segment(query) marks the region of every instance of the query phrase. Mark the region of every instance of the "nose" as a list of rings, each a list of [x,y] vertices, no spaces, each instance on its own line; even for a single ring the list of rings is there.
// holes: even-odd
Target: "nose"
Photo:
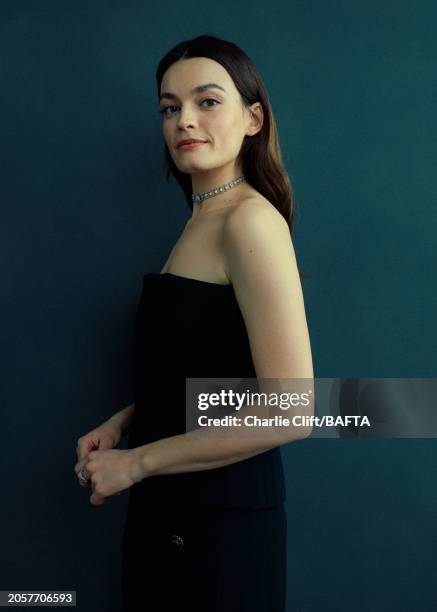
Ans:
[[[196,122],[193,110],[189,111],[188,106],[185,110],[181,109],[180,111],[179,118],[177,124],[179,128],[183,128],[196,125]]]

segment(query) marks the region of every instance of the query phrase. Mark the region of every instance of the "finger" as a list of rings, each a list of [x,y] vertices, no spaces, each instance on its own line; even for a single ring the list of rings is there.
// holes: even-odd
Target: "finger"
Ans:
[[[86,460],[81,462],[80,462],[76,465],[74,469],[77,477],[78,477],[78,481],[79,485],[85,488],[90,488],[91,486],[91,478],[89,473],[88,470],[84,469],[84,475],[88,477],[88,481],[86,482],[85,482],[80,479],[79,479],[78,475],[81,469],[86,465],[88,461]]]
[[[94,491],[90,498],[90,500],[91,504],[96,505],[102,505],[104,502],[105,504],[106,499],[105,497],[97,495]]]
[[[82,441],[79,440],[77,444],[76,449],[78,461],[85,459],[91,451],[99,448],[99,440],[94,438],[87,438]]]
[[[75,473],[78,474],[82,468],[85,468],[85,467],[88,462],[88,458],[85,458],[85,459],[77,463],[76,464],[74,468]],[[89,472],[85,469],[86,475],[89,475]]]
[[[92,488],[92,483],[90,478],[88,481],[84,482],[78,479],[78,481],[79,485],[85,488]]]
[[[105,436],[100,440],[100,444],[99,445],[98,450],[109,450],[113,449],[115,445],[115,441],[113,437],[111,436]]]

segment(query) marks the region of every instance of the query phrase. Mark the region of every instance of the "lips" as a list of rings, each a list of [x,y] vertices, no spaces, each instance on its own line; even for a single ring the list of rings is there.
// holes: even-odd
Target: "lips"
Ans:
[[[201,145],[199,144],[204,144],[206,141],[194,139],[186,139],[188,140],[181,141],[177,146],[177,148],[185,148],[185,147],[189,148],[192,146]]]

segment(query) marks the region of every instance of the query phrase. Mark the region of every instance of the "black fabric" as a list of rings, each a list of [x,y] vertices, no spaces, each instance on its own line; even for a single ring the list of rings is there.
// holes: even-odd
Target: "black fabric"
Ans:
[[[144,515],[137,517],[135,532],[127,531],[123,540],[121,569],[122,581],[122,612],[173,612],[180,609],[196,612],[284,612],[286,603],[286,546],[287,528],[285,508],[282,504],[274,508],[257,510],[203,506],[192,507],[184,506],[149,507]]]
[[[246,327],[232,286],[212,283],[169,274],[150,273],[144,276],[143,287],[135,318],[135,406],[127,447],[132,448],[170,436],[185,433],[185,378],[256,377]],[[250,458],[223,467],[202,471],[160,475],[147,478],[131,487],[129,505],[147,504],[150,499],[168,503],[210,504],[217,506],[259,509],[277,506],[286,499],[282,460],[279,446]]]
[[[191,612],[284,612],[286,581],[286,540],[285,489],[280,448],[276,447],[245,460],[217,469],[149,477],[131,487],[122,544],[122,612],[149,610],[164,612],[185,609]],[[232,286],[220,285],[173,275],[149,273],[145,276],[135,321],[135,409],[131,424],[128,446],[132,448],[174,435],[185,433],[185,377],[214,378],[256,378],[245,324]]]

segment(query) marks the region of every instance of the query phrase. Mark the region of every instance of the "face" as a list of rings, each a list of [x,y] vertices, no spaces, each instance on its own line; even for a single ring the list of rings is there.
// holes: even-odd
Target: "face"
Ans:
[[[237,159],[245,134],[251,135],[257,132],[261,127],[256,119],[262,106],[256,102],[251,108],[255,110],[255,118],[242,104],[239,93],[231,77],[221,64],[208,58],[201,57],[180,60],[171,65],[165,73],[161,83],[161,95],[171,93],[171,97],[161,97],[160,104],[163,120],[163,134],[170,153],[175,164],[180,171],[191,174],[211,170],[230,164]],[[204,140],[204,144],[191,148],[177,148],[179,141],[190,138]],[[196,87],[214,83],[221,88],[211,87],[195,92]]]

